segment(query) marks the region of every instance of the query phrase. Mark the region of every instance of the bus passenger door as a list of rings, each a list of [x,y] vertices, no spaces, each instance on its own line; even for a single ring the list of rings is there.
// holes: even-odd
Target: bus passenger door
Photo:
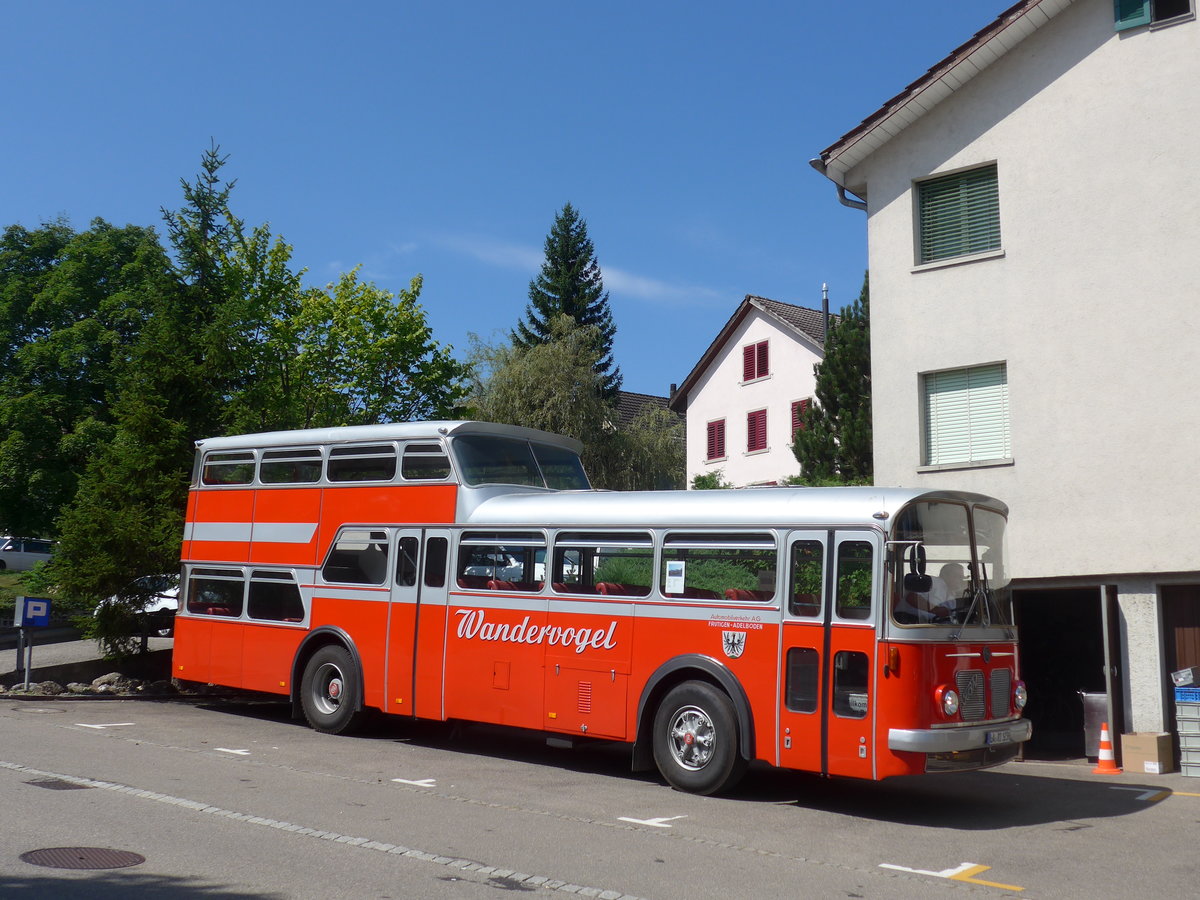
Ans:
[[[394,714],[415,715],[414,681],[424,586],[422,567],[425,556],[421,529],[398,529],[394,532],[392,557],[395,561],[390,584],[387,649],[386,654],[386,711]],[[444,584],[441,597],[444,605]]]
[[[824,602],[828,553],[828,533],[823,531],[791,532],[786,543],[787,572],[782,607],[779,716],[777,757],[779,766],[807,771],[820,771],[822,760],[822,659],[825,652]]]
[[[873,724],[877,716],[873,666],[880,571],[880,536],[872,531],[838,531],[833,533],[826,583],[826,648],[823,654],[823,715],[825,723],[825,756],[820,771],[832,775],[873,778],[875,749],[872,743]]]

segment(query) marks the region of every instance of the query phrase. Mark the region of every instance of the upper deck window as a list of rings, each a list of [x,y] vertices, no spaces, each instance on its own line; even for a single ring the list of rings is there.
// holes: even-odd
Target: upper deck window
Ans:
[[[401,466],[402,475],[405,480],[440,481],[449,477],[451,470],[449,459],[440,444],[410,444],[405,446]]]
[[[254,453],[250,451],[231,451],[209,453],[205,459],[202,474],[202,482],[207,485],[234,485],[251,484],[254,476]]]
[[[395,477],[397,465],[397,455],[395,447],[389,444],[380,445],[361,445],[337,447],[330,450],[330,457],[327,464],[327,476],[330,482],[390,481]]]
[[[468,485],[500,484],[523,485],[561,489],[586,489],[590,486],[577,455],[569,450],[512,438],[478,435],[455,437],[452,450],[464,481]]]
[[[290,448],[263,451],[259,474],[260,481],[265,484],[296,484],[313,483],[320,480],[322,463],[320,450],[315,448],[307,449]]]

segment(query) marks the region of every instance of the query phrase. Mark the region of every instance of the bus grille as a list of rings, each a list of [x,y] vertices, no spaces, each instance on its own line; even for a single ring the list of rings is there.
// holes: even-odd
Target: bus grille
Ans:
[[[1006,717],[1009,713],[1012,682],[1012,672],[1008,669],[996,669],[991,674],[990,686],[991,700],[991,714],[993,718],[999,718]]]
[[[960,713],[963,719],[968,721],[984,719],[986,712],[986,698],[983,672],[975,670],[956,672],[956,682],[960,700]]]

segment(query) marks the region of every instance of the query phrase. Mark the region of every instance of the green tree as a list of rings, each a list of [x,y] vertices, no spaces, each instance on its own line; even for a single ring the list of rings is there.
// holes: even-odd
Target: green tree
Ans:
[[[826,342],[824,359],[815,365],[816,383],[816,403],[810,405],[796,434],[792,452],[801,465],[801,479],[805,484],[854,483],[870,483],[873,477],[869,303],[869,279],[865,276],[859,299],[844,309],[830,327]]]
[[[574,438],[585,444],[583,459],[590,474],[602,465],[598,437],[613,428],[614,413],[611,404],[600,394],[603,377],[597,367],[596,326],[579,326],[569,315],[559,314],[548,321],[547,341],[522,345],[516,342],[494,346],[484,345],[475,338],[472,352],[474,379],[471,402],[477,416],[483,420],[531,427]]]
[[[595,328],[591,338],[596,354],[596,369],[600,376],[598,388],[606,398],[614,399],[622,384],[620,370],[613,362],[612,345],[616,330],[593,244],[588,235],[586,222],[568,202],[557,215],[544,244],[545,259],[539,274],[529,285],[529,298],[524,317],[512,333],[513,344],[521,348],[527,348],[553,340],[553,319],[563,313],[581,326]]]
[[[681,487],[683,478],[683,424],[666,410],[650,410],[622,429],[614,404],[602,395],[603,376],[597,366],[596,326],[581,326],[564,313],[550,319],[549,341],[523,346],[515,342],[490,347],[476,340],[472,351],[474,379],[471,402],[475,415],[484,420],[532,427],[577,439],[584,445],[582,459],[594,487],[612,490],[645,490]]]
[[[297,340],[290,381],[300,394],[304,426],[348,425],[449,417],[457,411],[468,391],[468,367],[454,359],[450,349],[435,342],[418,299],[422,288],[422,276],[412,278],[409,288],[395,295],[371,283],[359,281],[356,268],[323,290],[311,290],[304,293],[294,322],[287,329]]]
[[[0,249],[0,319],[7,325],[1,343],[5,363],[0,385],[0,523],[8,532],[52,536],[60,509],[74,497],[80,473],[112,434],[113,418],[109,401],[154,299],[172,290],[169,261],[152,229],[133,226],[119,228],[97,219],[89,230],[75,235],[64,223],[52,223],[32,233],[16,226],[6,230]]]

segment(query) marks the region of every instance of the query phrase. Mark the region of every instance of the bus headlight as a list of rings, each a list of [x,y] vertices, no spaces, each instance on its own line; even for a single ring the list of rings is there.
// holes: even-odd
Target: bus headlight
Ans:
[[[1014,687],[1013,698],[1014,706],[1018,712],[1023,711],[1027,704],[1028,698],[1028,693],[1027,688],[1024,682],[1018,681]]]
[[[957,714],[959,707],[959,696],[956,691],[944,685],[937,688],[935,695],[935,700],[943,715],[949,718]]]

